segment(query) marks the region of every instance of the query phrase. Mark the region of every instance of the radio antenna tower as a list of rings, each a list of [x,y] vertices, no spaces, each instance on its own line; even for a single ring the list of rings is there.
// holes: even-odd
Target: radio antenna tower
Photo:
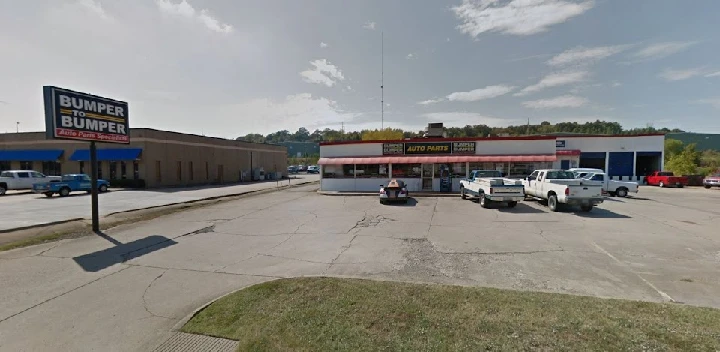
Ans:
[[[384,130],[384,32],[381,32],[381,87],[380,85],[381,91],[381,129]]]

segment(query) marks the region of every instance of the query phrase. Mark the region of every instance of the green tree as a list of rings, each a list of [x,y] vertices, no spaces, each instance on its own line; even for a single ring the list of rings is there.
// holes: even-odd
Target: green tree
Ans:
[[[403,131],[400,129],[387,128],[382,130],[362,130],[361,135],[362,140],[399,140],[403,138]]]
[[[671,171],[677,175],[694,175],[697,171],[700,158],[700,154],[696,149],[696,144],[690,144],[685,146],[680,153],[672,155],[665,164],[665,168],[670,171]]]
[[[666,139],[664,143],[664,158],[666,163],[673,157],[679,154],[683,151],[683,142],[679,140],[671,139]]]

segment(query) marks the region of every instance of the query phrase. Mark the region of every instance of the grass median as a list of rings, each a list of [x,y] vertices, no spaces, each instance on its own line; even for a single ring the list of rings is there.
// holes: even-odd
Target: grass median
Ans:
[[[714,351],[720,349],[720,310],[688,306],[619,300],[570,295],[455,286],[429,285],[332,278],[300,278],[272,281],[247,288],[222,298],[202,310],[183,327],[182,331],[239,340],[239,351],[323,351],[327,350],[364,351],[388,350],[397,351],[556,350],[625,350]]]

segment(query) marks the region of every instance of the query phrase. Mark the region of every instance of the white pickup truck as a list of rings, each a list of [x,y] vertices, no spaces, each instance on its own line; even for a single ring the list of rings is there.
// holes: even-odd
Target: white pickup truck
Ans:
[[[547,169],[545,170],[536,170],[523,180],[526,194],[535,198],[543,200],[547,200],[548,206],[551,211],[557,211],[560,204],[579,205],[583,212],[590,212],[594,206],[603,202],[602,190],[603,186],[597,184],[583,179],[576,179],[573,173],[565,170],[553,169]]]
[[[601,185],[602,185],[604,190],[611,196],[626,197],[630,193],[628,192],[637,193],[638,192],[639,186],[637,182],[632,182],[612,180],[604,173],[591,173],[581,178]]]
[[[31,170],[9,170],[0,172],[0,196],[5,194],[9,190],[23,190],[27,189],[29,190],[33,188],[33,184],[37,183],[58,181],[62,180],[60,176],[47,176],[41,173]]]
[[[473,170],[470,174],[469,178],[460,180],[460,188],[461,198],[465,199],[469,196],[477,197],[481,206],[486,209],[492,202],[504,202],[511,208],[516,206],[518,201],[523,200],[525,196],[524,190],[521,181],[503,178],[501,172],[494,170]]]

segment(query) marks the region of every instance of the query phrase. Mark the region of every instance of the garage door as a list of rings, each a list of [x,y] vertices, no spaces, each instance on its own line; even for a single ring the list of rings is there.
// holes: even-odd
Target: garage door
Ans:
[[[607,172],[609,176],[633,176],[634,162],[634,152],[610,152],[609,159],[609,163]]]

